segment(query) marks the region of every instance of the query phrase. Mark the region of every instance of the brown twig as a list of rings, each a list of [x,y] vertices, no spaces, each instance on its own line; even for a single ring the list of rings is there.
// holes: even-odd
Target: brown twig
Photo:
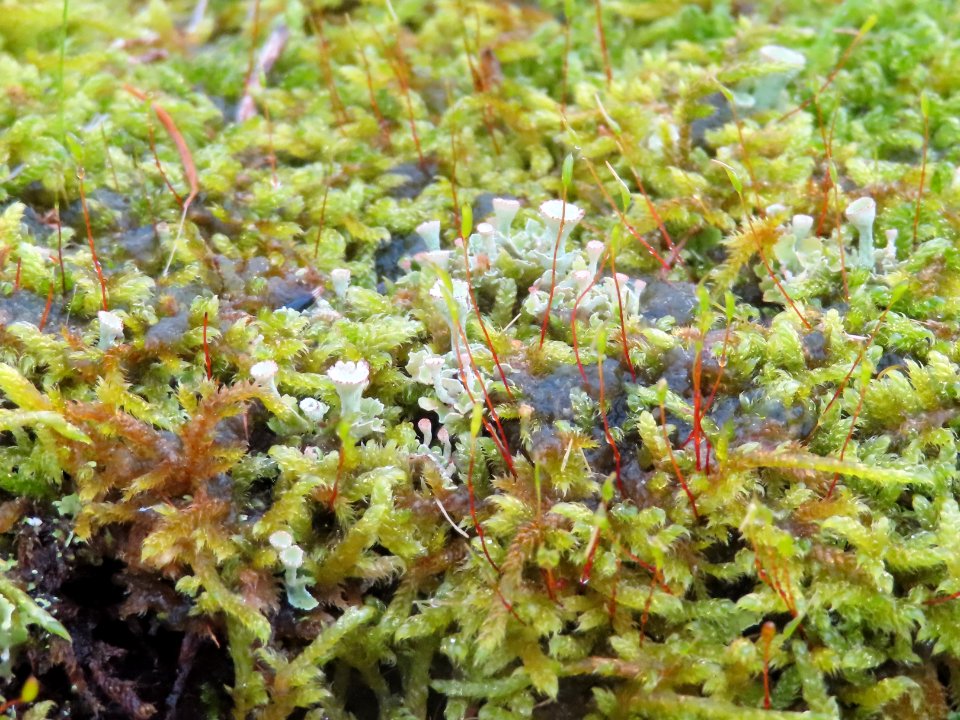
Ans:
[[[616,267],[616,250],[615,241],[610,244],[610,251],[611,273],[614,281],[615,291],[617,295],[620,332],[624,358],[631,376],[633,382],[637,382],[637,376],[631,359],[629,353],[629,348],[625,325],[623,305],[623,301],[620,286],[620,279]]]
[[[699,521],[699,514],[695,499],[678,464],[674,455],[667,431],[666,415],[664,398],[660,399],[660,414],[662,433],[668,454],[670,462],[680,485],[687,497],[691,506],[695,521]]]
[[[325,223],[325,219],[328,195],[330,186],[328,181],[325,185],[321,208],[321,213],[314,249],[314,260],[316,260],[318,256],[320,242]]]
[[[858,402],[851,418],[851,424],[846,436],[839,455],[840,460],[844,460],[845,452],[856,428],[856,424],[862,409],[868,385],[866,378],[859,392]],[[824,500],[830,500],[840,477],[840,473],[835,473],[834,477],[825,496]]]
[[[212,380],[212,361],[208,341],[208,312],[204,312],[203,323],[203,346],[207,379]]]
[[[763,657],[763,675],[764,697],[764,709],[771,709],[771,698],[769,668],[770,662],[770,652],[772,641],[776,633],[776,625],[771,621],[767,621],[763,626],[761,632],[761,638],[764,644]]]
[[[607,88],[610,88],[613,79],[608,47],[602,19],[602,9],[601,0],[594,0],[595,13],[597,33],[600,46]]]
[[[51,279],[44,309],[38,325],[38,330],[42,332],[48,319],[52,304],[55,283],[53,279]]]
[[[396,55],[396,59],[391,59],[382,36],[375,26],[371,26],[378,40],[379,45],[400,86],[402,95],[404,99],[408,117],[408,121],[418,158],[418,164],[422,171],[426,168],[426,162],[418,133],[416,128],[414,110],[410,92],[409,82],[404,72],[405,59],[399,46],[399,38],[392,48]]]
[[[92,257],[92,261],[97,275],[101,290],[102,309],[106,311],[108,310],[106,285],[99,260],[96,253],[91,225],[84,188],[84,182],[85,172],[82,167],[77,170],[77,176],[79,184],[79,192],[82,210],[86,228],[87,237]]]
[[[514,398],[498,355],[484,321],[474,291],[468,251],[469,239],[462,226],[456,176],[457,170],[458,148],[454,131],[452,127],[450,136],[452,159],[450,184],[457,229],[459,233],[463,251],[465,276],[469,297],[486,343],[503,384],[506,393],[510,401]]]
[[[164,127],[176,146],[179,154],[182,166],[190,187],[190,192],[182,206],[182,211],[177,233],[171,252],[163,271],[164,276],[167,273],[174,257],[190,205],[199,193],[199,186],[196,168],[192,155],[186,142],[169,113],[155,101],[150,101],[150,105],[159,120]],[[126,90],[142,101],[148,101],[146,94],[130,85],[124,85]]]
[[[600,179],[592,162],[589,158],[584,157],[588,169],[602,195],[618,217],[620,221],[632,236],[642,244],[645,248],[658,262],[664,271],[670,270],[670,266],[668,262],[662,258],[660,254],[651,246],[627,220],[623,212],[619,209]]]
[[[544,311],[540,335],[539,348],[542,349],[545,339],[552,307],[556,284],[556,273],[558,253],[563,237],[563,233],[566,221],[567,197],[567,186],[564,184],[561,191],[561,215],[554,246],[552,260],[552,266],[551,281],[547,305]]]
[[[365,73],[369,101],[373,112],[377,121],[385,146],[390,147],[389,123],[385,118],[376,99],[373,83],[371,68],[366,53],[365,47],[362,42],[358,42],[356,36],[353,32],[352,24],[348,14],[347,19],[350,28],[352,43],[359,53]]]
[[[846,49],[825,82],[821,86],[812,96],[792,110],[786,113],[779,118],[781,122],[804,109],[817,98],[831,85],[842,68],[845,65],[853,51],[860,43],[876,22],[878,17],[871,15],[858,32],[851,43]]]
[[[924,97],[921,102],[922,107],[923,125],[923,140],[921,170],[919,186],[917,196],[913,225],[913,244],[916,245],[917,240],[921,206],[924,189],[926,174],[929,144],[929,118]]]
[[[351,120],[336,86],[330,55],[329,45],[323,30],[323,14],[310,14],[310,20],[318,39],[321,62],[323,66],[326,83],[331,100],[331,105],[337,120],[337,126],[342,132],[342,126]]]

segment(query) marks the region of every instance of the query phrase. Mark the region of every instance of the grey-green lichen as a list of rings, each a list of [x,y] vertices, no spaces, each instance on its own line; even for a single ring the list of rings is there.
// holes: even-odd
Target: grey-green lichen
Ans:
[[[11,700],[32,673],[42,686],[31,717],[444,718],[584,717],[599,718],[947,718],[960,701],[960,519],[956,444],[960,420],[960,216],[959,15],[951,3],[859,0],[844,2],[435,2],[6,0],[0,11],[0,677]]]

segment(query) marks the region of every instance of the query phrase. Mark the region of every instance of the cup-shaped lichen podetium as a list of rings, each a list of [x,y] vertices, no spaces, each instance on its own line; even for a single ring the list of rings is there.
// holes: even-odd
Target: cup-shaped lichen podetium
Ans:
[[[495,198],[492,203],[495,219],[494,226],[496,230],[500,235],[505,236],[509,235],[510,227],[520,208],[520,202],[513,199],[499,198]]]
[[[781,66],[782,70],[763,76],[756,81],[753,92],[754,103],[757,109],[766,109],[779,106],[786,87],[790,80],[802,71],[806,65],[806,59],[803,54],[792,49],[777,45],[766,45],[759,49],[760,60],[766,63]]]
[[[360,414],[360,403],[364,389],[369,385],[369,367],[365,360],[357,362],[338,361],[327,372],[328,378],[333,382],[341,402],[340,418],[350,418]]]
[[[876,203],[871,197],[862,197],[851,203],[845,210],[845,217],[857,230],[859,238],[859,266],[873,271],[875,263],[873,236],[873,226],[876,214]]]
[[[549,237],[558,238],[560,243],[564,242],[576,226],[583,218],[585,214],[583,210],[577,206],[560,200],[549,200],[540,205],[539,211],[548,231]]]
[[[98,347],[103,350],[107,350],[123,340],[123,332],[124,324],[122,318],[115,313],[101,310],[98,315],[100,334]]]

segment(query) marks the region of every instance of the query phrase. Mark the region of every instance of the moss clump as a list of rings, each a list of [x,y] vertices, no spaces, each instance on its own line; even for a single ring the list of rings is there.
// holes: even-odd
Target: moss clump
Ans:
[[[960,301],[957,203],[960,198],[956,17],[949,3],[851,0],[845,3],[474,3],[126,2],[8,0],[0,13],[0,513],[0,676],[9,699],[35,674],[42,689],[30,717],[432,718],[584,717],[717,718],[946,717],[960,701],[960,513],[957,490]]]

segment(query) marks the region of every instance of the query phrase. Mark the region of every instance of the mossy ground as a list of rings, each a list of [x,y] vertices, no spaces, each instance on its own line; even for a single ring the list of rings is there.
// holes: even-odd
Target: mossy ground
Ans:
[[[714,2],[230,1],[0,0],[0,671],[4,696],[15,699],[30,674],[41,681],[29,718],[800,718],[947,718],[960,703],[960,515],[956,444],[960,420],[960,84],[957,4],[900,0]],[[863,196],[876,200],[873,246],[844,210]],[[539,204],[563,196],[559,221],[538,218]],[[804,66],[766,50],[772,44],[802,53]]]

